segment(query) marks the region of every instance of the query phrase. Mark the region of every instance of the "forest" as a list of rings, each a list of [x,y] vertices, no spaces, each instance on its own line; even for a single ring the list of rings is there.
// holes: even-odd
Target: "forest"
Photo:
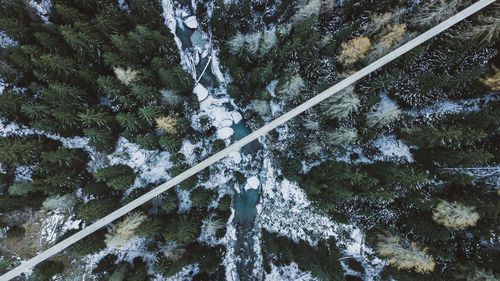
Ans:
[[[266,135],[254,148],[203,171],[33,268],[18,280],[454,280],[493,281],[500,277],[500,129],[500,4],[493,4]],[[238,113],[250,131],[263,126],[472,4],[470,0],[363,0],[179,1],[139,0],[0,0],[0,275],[8,271],[203,160],[241,138],[233,116],[230,138],[223,136],[225,112]],[[251,178],[257,178],[256,218],[247,223],[256,244],[240,243],[240,210],[238,196],[252,184]],[[239,257],[238,244],[257,255],[247,275],[245,257]],[[360,234],[355,237],[340,230],[342,225],[356,228]],[[318,235],[323,220],[333,229]],[[291,212],[295,205],[304,206],[302,216]],[[203,83],[208,89],[208,98],[198,94]],[[359,239],[361,247],[346,247]],[[292,193],[284,183],[297,186]],[[44,4],[51,9],[39,11]]]

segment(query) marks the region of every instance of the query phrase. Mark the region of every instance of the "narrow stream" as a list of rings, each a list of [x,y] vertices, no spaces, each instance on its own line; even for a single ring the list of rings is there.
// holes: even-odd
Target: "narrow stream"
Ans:
[[[260,247],[259,243],[260,229],[256,226],[258,213],[257,206],[260,201],[261,189],[259,176],[262,172],[263,160],[261,152],[262,145],[258,141],[254,141],[241,149],[241,162],[235,167],[231,167],[231,169],[242,173],[248,182],[238,182],[234,180],[228,182],[233,188],[233,203],[234,215],[231,222],[235,230],[235,241],[230,241],[227,246],[234,255],[234,266],[231,272],[226,273],[226,277],[236,280],[262,280],[262,271]],[[225,91],[225,80],[221,81],[216,72],[221,73],[219,66],[213,63],[214,57],[208,66],[209,57],[214,54],[213,45],[207,43],[207,35],[209,31],[186,26],[185,20],[193,15],[193,7],[181,6],[175,2],[171,8],[172,2],[164,1],[164,14],[167,24],[171,30],[175,30],[175,34],[181,49],[181,55],[184,66],[190,69],[191,73],[196,73],[199,83],[208,89],[210,97],[218,99],[227,99],[227,101],[214,112],[239,112],[241,116],[241,111],[231,100]],[[237,121],[233,119],[231,126],[232,134],[229,139],[231,143],[242,138],[251,133],[250,129],[243,118]],[[218,116],[209,116],[215,120]],[[203,56],[207,51],[209,55]],[[199,105],[202,106],[203,99]]]

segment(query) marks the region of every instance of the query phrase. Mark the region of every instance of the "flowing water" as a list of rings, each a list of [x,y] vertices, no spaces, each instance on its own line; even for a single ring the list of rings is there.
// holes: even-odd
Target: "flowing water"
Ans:
[[[234,215],[231,222],[234,226],[236,240],[232,241],[227,245],[234,254],[235,268],[227,276],[237,280],[262,280],[260,244],[259,240],[260,232],[256,221],[258,213],[257,206],[260,201],[261,187],[250,189],[245,187],[245,182],[238,182],[234,180],[228,183],[234,185],[233,202]],[[209,56],[201,57],[195,49],[202,49],[210,54],[214,54],[213,44],[207,44],[205,35],[209,33],[209,30],[191,29],[186,26],[183,21],[192,14],[192,7],[173,6],[167,7],[172,2],[164,1],[166,22],[170,29],[175,32],[177,43],[181,50],[181,55],[184,67],[188,68],[196,76],[197,80],[211,92],[217,92],[220,99],[221,93],[225,93],[224,85],[228,82],[219,80],[216,72],[221,73],[218,64],[214,65],[213,58],[209,65]],[[253,177],[259,178],[262,168],[261,145],[257,140],[242,148],[241,152],[242,160],[238,166],[231,168],[244,174],[246,178]],[[232,143],[252,133],[244,118],[238,122],[234,122],[231,126],[234,132],[230,139]],[[223,104],[224,110],[234,112],[242,112],[229,98],[226,93],[224,98],[230,101]]]

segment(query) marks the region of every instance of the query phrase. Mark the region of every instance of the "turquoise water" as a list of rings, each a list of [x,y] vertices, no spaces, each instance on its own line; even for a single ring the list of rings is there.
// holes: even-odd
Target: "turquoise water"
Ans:
[[[234,247],[236,258],[238,256],[237,269],[240,280],[259,280],[260,278],[253,275],[254,265],[257,257],[254,249],[254,238],[256,235],[255,222],[257,214],[256,207],[260,199],[260,189],[244,190],[243,186],[240,186],[240,192],[234,194],[233,198],[234,218],[233,223],[236,229],[236,239]],[[183,49],[190,48],[194,45],[192,36],[195,32],[184,26],[184,29],[178,25],[176,29],[176,33],[182,44]],[[231,139],[233,142],[241,139],[252,132],[243,118],[239,123],[232,125],[234,133]],[[211,66],[210,64],[200,80],[203,85],[211,87],[217,87],[218,83],[216,78],[211,71]],[[262,146],[258,141],[253,141],[242,148],[241,153],[253,155],[255,157]],[[240,167],[240,170],[256,175],[260,172],[259,167],[253,167],[246,162],[245,167]],[[208,56],[201,59],[199,64],[196,67],[197,76],[201,75],[208,61]],[[230,110],[238,110],[228,103],[225,106]],[[200,38],[194,38],[195,41]]]
[[[243,120],[242,120],[238,123],[233,125],[232,127],[234,131],[233,140],[239,140],[251,133],[252,131],[245,122],[244,118]],[[261,147],[260,143],[256,140],[255,140],[243,147],[242,149],[244,153],[252,154],[256,154]]]

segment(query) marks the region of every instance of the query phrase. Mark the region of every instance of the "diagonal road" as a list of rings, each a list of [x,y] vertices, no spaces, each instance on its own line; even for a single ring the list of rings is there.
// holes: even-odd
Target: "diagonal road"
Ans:
[[[36,256],[22,263],[17,267],[0,277],[0,281],[5,281],[10,280],[23,273],[67,248],[75,243],[133,210],[171,188],[232,153],[239,150],[244,146],[262,136],[331,96],[363,78],[399,57],[432,38],[454,25],[485,7],[495,2],[495,0],[480,0],[453,16],[398,48],[328,89],[305,102],[236,142],[161,185],[104,217]]]

